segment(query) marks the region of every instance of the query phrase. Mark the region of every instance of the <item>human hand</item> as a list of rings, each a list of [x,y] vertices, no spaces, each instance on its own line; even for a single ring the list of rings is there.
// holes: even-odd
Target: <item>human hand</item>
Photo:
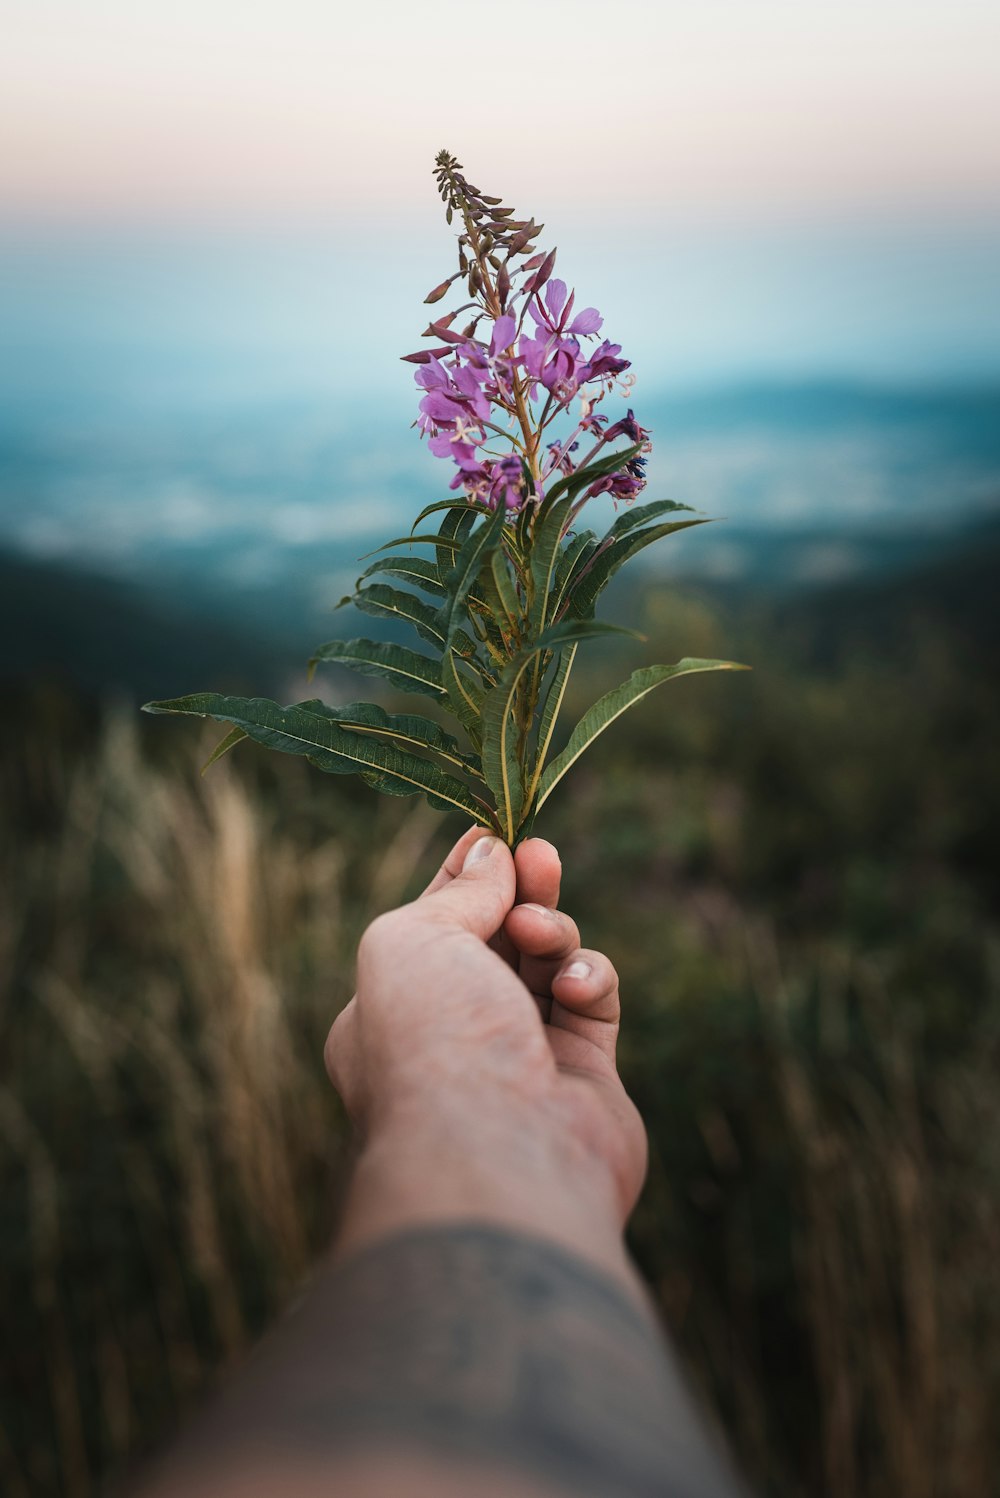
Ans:
[[[619,1015],[618,978],[606,955],[582,948],[575,922],[557,909],[561,869],[555,848],[540,839],[527,840],[514,853],[476,827],[459,840],[421,898],[376,919],[362,937],[358,958],[358,991],[331,1029],[325,1054],[330,1075],[365,1141],[359,1173],[369,1209],[348,1215],[363,1222],[362,1234],[416,1220],[477,1214],[517,1222],[565,1238],[584,1231],[594,1242],[595,1213],[617,1236],[640,1191],[646,1160],[645,1132],[614,1065]],[[365,1175],[379,1184],[365,1194]]]

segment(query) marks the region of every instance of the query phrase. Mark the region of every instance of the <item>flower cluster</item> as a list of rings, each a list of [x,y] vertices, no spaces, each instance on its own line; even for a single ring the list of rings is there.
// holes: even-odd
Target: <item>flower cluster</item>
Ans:
[[[594,408],[616,385],[626,393],[633,383],[619,345],[599,338],[604,319],[594,307],[575,311],[575,293],[553,275],[556,252],[533,253],[532,241],[541,229],[532,221],[514,221],[512,212],[467,183],[455,159],[441,152],[436,173],[449,220],[459,212],[465,225],[459,237],[459,271],[428,294],[427,302],[439,301],[457,279],[467,280],[471,301],[431,323],[424,334],[438,345],[403,357],[418,366],[414,377],[421,394],[417,424],[433,455],[451,460],[456,469],[450,487],[493,509],[502,504],[510,512],[542,497],[551,475],[567,475],[593,462],[600,451],[620,437],[648,452],[650,436],[631,413],[614,423]],[[644,488],[644,456],[623,450],[621,468],[606,473],[586,490],[583,499],[606,491],[616,500],[632,501]],[[543,442],[543,434],[553,422],[569,413],[578,398],[579,410],[564,440]],[[452,326],[461,312],[471,312],[471,321],[459,332]],[[584,434],[591,438],[585,455],[577,457]],[[484,322],[489,337],[479,334]]]

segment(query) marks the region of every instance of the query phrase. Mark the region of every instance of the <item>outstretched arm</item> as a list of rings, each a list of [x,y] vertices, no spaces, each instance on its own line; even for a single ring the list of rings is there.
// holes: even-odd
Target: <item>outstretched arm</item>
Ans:
[[[621,1235],[645,1173],[645,1131],[617,1076],[618,986],[607,957],[582,948],[575,923],[558,909],[560,868],[554,848],[536,839],[511,852],[475,828],[459,841],[422,898],[375,921],[360,943],[357,996],[335,1022],[327,1046],[327,1067],[360,1134],[359,1156],[332,1260],[227,1396],[164,1468],[149,1497],[332,1493],[492,1498],[555,1498],[558,1494],[730,1496],[735,1490],[679,1380]]]

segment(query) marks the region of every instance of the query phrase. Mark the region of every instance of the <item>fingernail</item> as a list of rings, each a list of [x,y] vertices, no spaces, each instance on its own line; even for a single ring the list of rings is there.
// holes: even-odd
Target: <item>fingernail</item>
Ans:
[[[489,857],[500,840],[492,836],[485,836],[473,843],[468,852],[463,863],[463,871],[467,871],[476,864]]]
[[[557,974],[562,978],[585,979],[591,975],[592,969],[589,963],[580,959],[575,959]]]
[[[531,911],[544,917],[549,920],[554,919],[555,913],[553,910],[540,904],[532,902],[525,902],[516,907],[518,909]]]

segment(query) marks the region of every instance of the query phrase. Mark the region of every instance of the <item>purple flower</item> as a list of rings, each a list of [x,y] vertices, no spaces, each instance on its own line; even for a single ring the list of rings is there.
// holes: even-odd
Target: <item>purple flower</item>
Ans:
[[[601,314],[594,308],[587,308],[576,316],[571,323],[567,323],[576,294],[572,292],[567,299],[566,283],[558,279],[552,279],[545,288],[544,303],[540,297],[536,297],[528,304],[528,311],[538,325],[549,333],[573,336],[588,336],[597,333],[604,322]]]
[[[428,363],[419,367],[414,377],[415,383],[427,391],[418,408],[426,421],[421,423],[423,429],[434,433],[442,427],[453,427],[458,420],[481,422],[489,418],[490,404],[481,387],[474,370],[467,366],[446,366],[436,359],[431,359]]]
[[[621,357],[621,346],[605,339],[589,350],[584,342],[596,338],[604,324],[601,314],[591,306],[575,312],[575,294],[564,281],[551,277],[555,253],[533,255],[521,269],[497,275],[498,299],[473,292],[476,311],[465,332],[451,331],[464,306],[431,323],[424,335],[438,341],[438,346],[406,357],[415,367],[415,382],[421,393],[417,423],[434,456],[450,459],[454,467],[451,486],[490,506],[518,512],[550,473],[570,474],[618,437],[648,448],[649,435],[631,412],[614,423],[594,408],[630,364]],[[638,458],[591,486],[587,494],[610,493],[617,500],[632,500],[646,482]],[[540,446],[542,432],[580,394],[582,410],[574,429],[560,441]],[[485,458],[486,443],[507,432],[514,451]],[[578,459],[579,436],[587,432],[596,444],[586,458]],[[534,449],[544,459],[529,476],[525,455]],[[489,339],[476,338],[476,326],[489,319]],[[527,271],[528,277],[517,287],[515,277]],[[523,296],[521,313],[512,311]]]
[[[515,342],[517,327],[515,319],[508,314],[496,319],[490,345],[490,356],[496,357],[502,354]]]
[[[532,381],[541,383],[561,405],[567,405],[576,393],[581,382],[581,371],[586,361],[575,338],[561,338],[536,332],[534,337],[522,335],[518,346],[519,356]]]
[[[620,359],[621,346],[605,340],[600,344],[591,357],[582,376],[582,381],[586,382],[596,378],[606,379],[614,376],[629,368],[631,361]]]
[[[633,444],[648,442],[650,437],[649,431],[640,426],[635,418],[633,410],[629,408],[625,416],[608,428],[605,434],[605,440],[611,441],[620,436],[627,436]]]
[[[493,466],[488,502],[493,509],[502,503],[508,511],[515,512],[520,509],[526,496],[526,489],[523,465],[519,456],[512,454],[497,461]]]

